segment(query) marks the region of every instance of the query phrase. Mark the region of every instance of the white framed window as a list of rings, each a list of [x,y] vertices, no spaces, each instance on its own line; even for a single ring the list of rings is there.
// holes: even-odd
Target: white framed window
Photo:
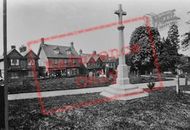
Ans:
[[[71,50],[68,50],[66,51],[67,55],[71,55],[71,53],[72,55]]]
[[[33,59],[29,59],[28,61],[28,65],[35,65],[35,60]]]
[[[57,65],[59,61],[58,59],[54,59],[54,64],[56,64]]]
[[[11,62],[11,66],[18,66],[19,64],[19,59],[11,59],[10,62]]]
[[[60,50],[59,47],[56,47],[54,50],[55,55],[56,54],[60,54]]]

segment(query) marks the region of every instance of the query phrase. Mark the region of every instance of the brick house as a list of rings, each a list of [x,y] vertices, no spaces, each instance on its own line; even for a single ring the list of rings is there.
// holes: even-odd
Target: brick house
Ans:
[[[116,70],[117,69],[118,61],[116,58],[112,57],[108,57],[103,61],[106,67],[112,69]]]
[[[37,73],[37,77],[38,75],[39,67],[38,63],[39,57],[31,50],[26,50],[28,49],[24,46],[23,46],[19,48],[20,52],[20,53],[23,57],[24,58],[20,61],[24,64],[20,64],[22,65],[22,68],[24,68],[25,72],[23,72],[26,78],[27,77],[33,77],[33,71],[36,71]]]
[[[7,65],[8,65],[7,69],[8,77],[11,79],[24,78],[31,77],[29,78],[33,77],[32,70],[32,65],[35,65],[36,71],[38,71],[38,57],[32,50],[28,51],[27,52],[27,48],[23,46],[18,49],[22,50],[21,54],[20,52],[16,50],[16,46],[11,46],[11,50],[7,52]],[[3,78],[4,68],[4,61],[3,57],[1,58],[0,59],[0,65],[1,75]],[[31,57],[30,58],[27,56],[31,55]]]
[[[41,76],[51,76],[70,77],[80,75],[81,63],[81,59],[74,47],[74,45],[72,41],[71,46],[64,46],[52,45],[48,45],[44,43],[44,39],[42,38],[38,53],[39,58],[40,58],[39,62],[40,70],[39,72]]]
[[[106,55],[107,56],[98,54],[94,50],[92,54],[86,54],[81,51],[83,50],[80,50],[79,53],[82,59],[82,64],[83,62],[85,69],[86,67],[86,73],[92,73],[93,75],[106,74],[104,73],[111,71],[109,70],[114,71],[116,71],[118,63],[118,60],[116,58],[112,57],[108,57],[110,56]]]
[[[95,51],[91,54],[86,54],[81,51],[83,50],[80,50],[79,53],[82,60],[82,64],[83,64],[86,70],[87,75],[88,74],[92,73],[92,75],[96,75],[98,71],[101,71],[102,69],[102,62],[99,56],[100,55],[97,55]]]

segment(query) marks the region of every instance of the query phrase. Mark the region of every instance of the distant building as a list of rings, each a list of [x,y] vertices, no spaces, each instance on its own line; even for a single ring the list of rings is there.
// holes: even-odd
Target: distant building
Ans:
[[[107,66],[105,67],[116,70],[117,69],[118,61],[116,58],[112,57],[108,57],[108,58],[104,60],[104,64]]]
[[[94,50],[92,54],[86,54],[82,52],[82,50],[79,51],[81,52],[79,52],[82,59],[82,63],[83,63],[87,71],[87,73],[92,73],[93,75],[97,75],[104,74],[111,69],[116,70],[117,66],[117,60],[116,58],[112,58],[108,56],[97,54]]]
[[[33,77],[33,71],[36,71],[38,77],[39,66],[38,63],[39,58],[37,54],[36,54],[31,50],[26,50],[28,49],[24,46],[23,46],[19,48],[20,52],[20,53],[23,57],[23,60],[20,61],[22,62],[21,66],[22,64],[21,68],[25,68],[25,72],[23,72],[26,77]]]
[[[16,46],[11,46],[11,50],[7,52],[7,60],[8,64],[7,69],[8,67],[7,73],[9,74],[7,74],[10,79],[21,78],[33,77],[32,68],[32,66],[35,66],[35,69],[38,73],[38,57],[31,49],[29,52],[25,46],[23,46],[19,48],[20,52],[16,50]],[[4,77],[4,57],[0,58],[0,64],[1,76]]]
[[[48,45],[44,43],[44,39],[42,37],[40,47],[38,53],[39,58],[40,58],[39,62],[40,70],[39,72],[41,76],[55,76],[68,77],[80,75],[81,63],[82,63],[81,58],[76,51],[74,47],[74,43],[72,42],[71,41],[71,46],[64,46],[52,45]]]
[[[91,54],[86,54],[82,52],[82,50],[79,51],[81,52],[79,52],[82,59],[82,62],[85,68],[86,68],[86,72],[87,74],[98,75],[100,72],[101,74],[101,72],[103,68],[103,61],[101,60],[99,55],[95,53],[97,52],[95,51]]]

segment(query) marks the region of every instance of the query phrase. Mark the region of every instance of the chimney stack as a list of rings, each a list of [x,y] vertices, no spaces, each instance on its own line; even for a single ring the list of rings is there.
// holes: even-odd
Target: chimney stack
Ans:
[[[23,45],[23,46],[20,47],[19,50],[21,53],[26,51],[27,49],[27,47]]]
[[[16,46],[15,45],[11,45],[11,49],[16,49]]]
[[[74,48],[74,43],[72,42],[70,43],[72,48]]]
[[[94,55],[96,55],[96,51],[94,49],[93,54]]]

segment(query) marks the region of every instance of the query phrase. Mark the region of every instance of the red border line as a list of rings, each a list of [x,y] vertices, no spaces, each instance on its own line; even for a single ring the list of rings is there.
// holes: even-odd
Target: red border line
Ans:
[[[92,27],[85,29],[83,29],[75,31],[62,34],[52,36],[44,38],[45,43],[46,42],[55,40],[62,39],[67,37],[74,36],[85,33],[95,31],[104,29],[112,27],[119,25],[119,23],[117,22],[111,22],[113,23],[104,24],[97,26]],[[145,18],[145,16],[141,17],[139,17],[125,20],[124,19],[123,24],[126,24],[137,21],[138,20],[144,20]],[[39,39],[38,39],[27,42],[27,45],[30,46],[30,44],[37,44],[41,42],[41,38]]]
[[[155,45],[150,27],[150,18],[146,16],[142,16],[144,17],[139,17],[126,20],[123,21],[124,24],[127,24],[132,22],[136,22],[140,20],[144,20],[146,24],[148,33],[149,33],[149,38],[153,52],[153,56],[155,60],[154,64],[155,64],[157,71],[157,75],[160,82],[160,85],[153,90],[153,91],[157,90],[161,90],[164,87],[160,72],[160,66],[158,62],[158,58],[156,54],[156,50]],[[104,24],[99,26],[91,27],[89,28],[76,31],[58,35],[51,36],[43,39],[45,40],[43,41],[51,41],[65,38],[66,37],[73,36],[89,32],[96,31],[102,29],[104,29],[118,25],[118,22],[111,22],[113,23]],[[47,111],[45,107],[43,99],[41,93],[40,84],[37,78],[36,66],[32,66],[33,73],[37,91],[38,99],[40,105],[41,111],[42,114],[47,115],[53,112],[57,112],[57,110],[61,111],[63,112],[67,110],[66,108],[53,108]],[[109,98],[102,98],[85,102],[77,103],[69,105],[70,106],[72,106],[72,109],[93,105],[101,103],[103,103],[115,100],[115,99],[120,98],[125,96],[129,96],[137,94],[140,94],[138,93],[129,93],[127,94],[117,95],[113,97]],[[27,44],[28,47],[31,51],[31,45],[36,44],[41,42],[41,39],[36,39],[38,40],[29,41]],[[146,91],[149,92],[153,92],[151,91]],[[31,56],[30,54],[30,58],[32,58]]]

